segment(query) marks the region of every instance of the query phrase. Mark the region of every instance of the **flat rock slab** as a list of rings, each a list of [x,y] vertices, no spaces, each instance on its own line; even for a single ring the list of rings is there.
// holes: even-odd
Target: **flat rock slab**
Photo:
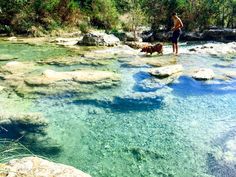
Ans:
[[[0,68],[1,72],[13,74],[22,74],[27,72],[33,70],[34,64],[32,63],[24,63],[16,61],[12,61],[10,62],[9,62],[5,65]]]
[[[215,74],[213,70],[211,69],[206,68],[202,68],[198,70],[193,73],[192,77],[197,80],[210,80],[214,78],[215,76]]]
[[[139,56],[131,60],[125,62],[124,64],[129,67],[142,67],[148,65],[154,67],[161,67],[165,66],[172,65],[176,64],[177,60],[177,58],[172,56],[166,55],[164,56],[155,56],[147,57]]]
[[[55,83],[59,81],[72,81],[82,83],[96,83],[105,81],[109,80],[110,81],[118,81],[119,79],[119,75],[108,71],[86,70],[77,71],[67,72],[58,72],[51,70],[46,70],[41,74],[43,75],[33,77],[29,77],[25,79],[25,82],[29,85],[33,86],[48,85]]]
[[[223,74],[227,77],[232,78],[236,78],[236,71],[223,71]]]
[[[11,55],[5,54],[0,54],[0,61],[5,61],[14,60],[18,58]]]
[[[73,167],[57,163],[55,163],[36,157],[24,157],[26,158],[18,159],[14,159],[10,161],[6,164],[2,164],[1,167],[3,170],[0,171],[0,176],[3,177],[91,177],[90,175],[83,172]]]
[[[26,113],[24,114],[0,114],[0,126],[8,125],[12,124],[17,125],[24,125],[41,126],[47,126],[48,124],[47,120],[40,114],[38,113]]]
[[[153,68],[149,70],[149,73],[154,76],[161,79],[162,78],[166,78],[175,74],[179,73],[183,71],[183,66],[181,65],[169,65],[171,66],[166,66],[157,68]]]
[[[221,43],[217,44],[212,43],[206,44],[189,49],[190,53],[195,52],[193,53],[202,54],[209,54],[215,56],[221,57],[225,57],[227,55],[235,55],[236,53],[236,42],[233,42],[229,43]]]

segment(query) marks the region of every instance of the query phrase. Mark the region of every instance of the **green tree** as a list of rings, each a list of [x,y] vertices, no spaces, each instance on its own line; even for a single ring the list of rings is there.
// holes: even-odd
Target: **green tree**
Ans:
[[[118,18],[118,13],[116,9],[114,1],[110,0],[93,0],[91,5],[92,9],[92,17],[91,21],[93,25],[98,27],[99,28],[111,29],[116,27],[117,26],[119,21]]]

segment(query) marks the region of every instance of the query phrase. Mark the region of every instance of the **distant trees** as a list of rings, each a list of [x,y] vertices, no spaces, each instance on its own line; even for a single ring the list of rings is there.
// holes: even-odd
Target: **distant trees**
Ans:
[[[173,11],[176,11],[183,21],[186,30],[201,30],[211,26],[236,28],[236,0],[0,0],[0,32],[11,32],[26,33],[33,26],[41,28],[47,31],[53,30],[58,27],[67,26],[79,26],[82,24],[83,29],[86,29],[91,25],[97,28],[107,29],[109,30],[121,27],[121,15],[128,18],[122,23],[126,26],[130,26],[134,32],[140,24],[142,26],[144,18],[152,26],[153,30],[159,30],[161,29],[168,30],[172,27],[171,15]]]
[[[154,0],[143,0],[142,3],[143,7],[150,17],[150,22],[152,25],[153,29],[157,30],[163,27],[166,29],[170,29],[171,25],[171,15],[173,11],[177,12],[184,22],[186,30],[192,30],[203,29],[210,26],[227,27],[232,27],[230,28],[236,27],[236,0],[162,0],[158,1]]]

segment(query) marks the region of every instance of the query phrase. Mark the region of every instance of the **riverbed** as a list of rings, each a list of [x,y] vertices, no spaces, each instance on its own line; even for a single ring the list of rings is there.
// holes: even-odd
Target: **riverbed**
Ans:
[[[96,177],[114,176],[141,177],[208,177],[212,176],[221,177],[235,177],[236,153],[236,79],[232,76],[227,78],[225,73],[236,70],[236,56],[234,52],[229,54],[205,52],[189,52],[190,49],[204,46],[206,43],[181,44],[180,56],[171,55],[171,46],[165,46],[163,56],[156,55],[147,56],[136,50],[127,49],[130,53],[125,53],[124,46],[121,51],[116,48],[99,49],[100,53],[94,51],[98,49],[68,48],[49,43],[36,45],[19,42],[0,41],[0,55],[8,56],[9,60],[0,62],[1,67],[12,61],[23,62],[30,62],[36,69],[27,73],[35,76],[39,73],[47,69],[59,72],[81,70],[96,70],[110,72],[119,75],[119,81],[106,84],[97,83],[96,87],[93,86],[94,82],[84,84],[79,92],[65,88],[60,92],[47,92],[40,90],[18,89],[1,80],[0,85],[5,89],[0,94],[1,113],[37,112],[42,114],[48,121],[48,127],[46,133],[47,140],[40,142],[24,139],[20,142],[36,155],[43,156],[57,162],[73,166]],[[149,63],[154,60],[174,60],[176,64],[181,64],[184,68],[183,73],[172,82],[166,84],[158,83],[147,71],[155,66]],[[211,68],[217,76],[210,81],[199,81],[191,77],[190,72],[198,68]],[[63,57],[78,57],[86,55],[82,62],[65,63],[41,62]],[[215,45],[215,43],[207,43],[207,45]],[[36,135],[39,139],[44,135]],[[38,147],[39,143],[43,143],[42,147]],[[226,44],[217,43],[218,46]],[[86,59],[87,55],[90,59]]]

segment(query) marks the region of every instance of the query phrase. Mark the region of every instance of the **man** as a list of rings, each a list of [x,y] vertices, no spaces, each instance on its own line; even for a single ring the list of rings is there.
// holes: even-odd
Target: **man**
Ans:
[[[172,37],[172,41],[173,53],[176,55],[178,55],[178,41],[181,33],[181,29],[183,26],[183,24],[181,20],[177,15],[177,13],[173,13],[172,15],[172,19],[174,23],[174,27],[172,29],[173,33]]]

